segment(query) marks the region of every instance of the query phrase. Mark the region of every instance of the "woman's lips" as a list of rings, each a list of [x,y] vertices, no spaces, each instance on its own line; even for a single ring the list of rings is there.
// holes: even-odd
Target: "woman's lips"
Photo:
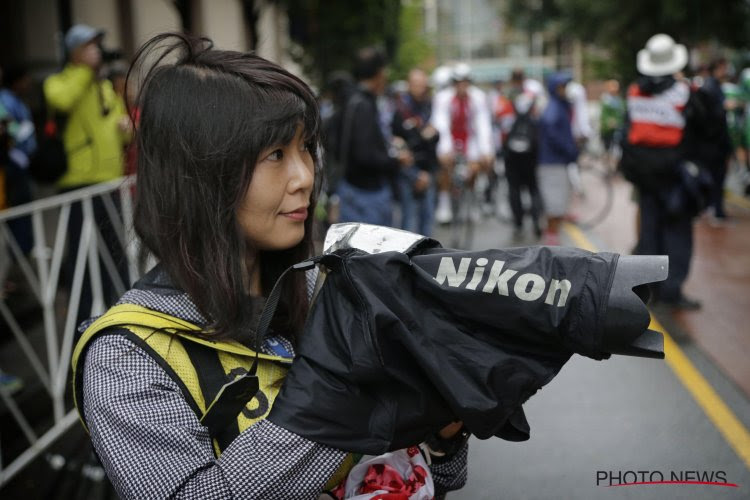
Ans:
[[[295,221],[305,221],[308,215],[308,211],[306,207],[303,207],[290,212],[281,213],[282,216],[289,218]]]

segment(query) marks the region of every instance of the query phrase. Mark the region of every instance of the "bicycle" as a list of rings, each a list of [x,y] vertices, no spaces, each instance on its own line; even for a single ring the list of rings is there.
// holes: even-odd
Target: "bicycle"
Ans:
[[[471,176],[471,170],[465,158],[457,156],[454,165],[451,192],[451,203],[453,215],[450,225],[450,237],[451,245],[457,249],[470,249],[473,242],[476,219],[480,212],[481,193],[477,193],[482,182],[477,182],[478,175]]]
[[[619,146],[615,145],[605,154],[595,154],[589,151],[583,151],[579,157],[577,164],[577,181],[572,181],[574,188],[574,196],[573,205],[576,209],[577,217],[576,223],[583,229],[591,229],[606,219],[612,208],[614,200],[613,178],[617,175],[616,166]]]

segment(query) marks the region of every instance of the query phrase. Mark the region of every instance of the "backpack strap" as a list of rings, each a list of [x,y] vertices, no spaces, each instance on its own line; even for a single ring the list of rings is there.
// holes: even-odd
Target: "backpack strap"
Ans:
[[[196,333],[203,331],[200,327],[184,320],[133,304],[122,304],[113,307],[88,327],[77,343],[72,356],[75,389],[74,398],[83,425],[87,429],[80,404],[82,385],[82,363],[86,348],[94,338],[108,330],[117,329],[116,333],[125,335],[151,356],[180,387],[186,399],[221,450],[239,433],[239,427],[233,422],[246,403],[254,397],[258,390],[259,384],[256,374],[258,359],[291,364],[290,359],[258,353],[235,341],[215,342],[197,337]],[[195,401],[188,389],[162,356],[147,343],[136,331],[143,329],[155,333],[167,333],[179,338],[180,342],[195,369],[203,402]],[[251,372],[227,383],[225,373],[219,358],[220,351],[236,355],[255,358]],[[256,347],[260,344],[257,338]]]
[[[260,343],[267,333],[281,297],[282,285],[285,277],[292,271],[305,271],[314,267],[320,258],[314,258],[287,268],[277,280],[262,311],[254,340],[254,351],[235,341],[215,342],[195,336],[204,329],[194,324],[176,317],[133,304],[122,304],[113,307],[89,326],[79,340],[73,352],[72,361],[75,385],[74,398],[82,423],[86,427],[81,408],[79,392],[82,388],[82,370],[78,367],[87,346],[95,336],[110,328],[121,328],[128,333],[132,327],[149,329],[153,332],[171,333],[181,338],[181,344],[195,369],[201,394],[205,403],[205,411],[201,411],[200,405],[191,404],[202,424],[209,429],[209,433],[218,446],[217,453],[226,448],[239,433],[239,427],[236,421],[238,414],[257,393],[260,385],[257,374],[258,360],[262,359],[290,364],[290,359],[260,353]],[[219,355],[220,351],[254,358],[251,368],[243,375],[228,382]],[[169,365],[135,333],[128,338],[137,338],[137,343],[163,367]],[[181,384],[185,397],[190,403],[193,399],[189,391]],[[165,370],[174,381],[181,382],[171,369]]]
[[[226,376],[217,351],[193,342],[182,342],[183,346],[191,362],[195,368],[200,388],[207,406],[200,419],[201,423],[209,429],[209,434],[215,439],[220,450],[224,450],[240,433],[237,416],[246,403],[254,397],[258,390],[257,376],[253,378],[252,383],[242,385],[243,390],[229,398],[222,392],[225,386],[235,383],[231,381],[226,384]]]

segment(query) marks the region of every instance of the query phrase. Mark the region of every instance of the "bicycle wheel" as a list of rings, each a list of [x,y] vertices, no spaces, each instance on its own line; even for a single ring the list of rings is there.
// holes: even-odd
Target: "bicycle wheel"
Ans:
[[[472,218],[472,213],[476,208],[477,200],[472,186],[469,185],[466,180],[468,176],[468,167],[463,164],[458,164],[455,170],[451,195],[453,215],[450,231],[450,239],[452,247],[456,249],[468,249],[473,241],[473,230],[474,222]]]
[[[497,170],[497,179],[494,188],[494,216],[500,221],[509,224],[513,222],[513,216],[509,200],[509,189],[504,162],[502,162]]]
[[[609,170],[599,161],[588,161],[580,165],[579,173],[580,177],[580,190],[573,197],[573,212],[577,217],[577,224],[585,229],[590,229],[604,220],[608,215],[612,207],[614,194],[612,180],[614,173]]]

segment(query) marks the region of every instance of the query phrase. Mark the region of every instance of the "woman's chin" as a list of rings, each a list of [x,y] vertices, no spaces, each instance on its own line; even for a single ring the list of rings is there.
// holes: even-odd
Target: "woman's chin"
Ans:
[[[304,227],[302,227],[298,230],[286,230],[283,235],[279,234],[267,247],[268,250],[274,250],[278,251],[287,250],[296,246],[303,240],[305,234]]]

